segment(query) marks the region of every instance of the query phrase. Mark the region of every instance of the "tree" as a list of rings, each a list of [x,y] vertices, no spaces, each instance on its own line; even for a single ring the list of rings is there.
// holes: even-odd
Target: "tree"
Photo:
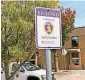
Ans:
[[[62,28],[62,42],[63,46],[64,46],[66,39],[67,41],[69,37],[69,33],[71,33],[71,32],[74,28],[75,19],[75,15],[76,13],[74,9],[73,11],[69,8],[65,9],[63,9],[61,10],[61,14],[62,24],[61,22]]]
[[[69,8],[65,9],[67,10],[63,10],[61,11],[62,23],[62,32],[63,30],[62,34],[62,38],[63,50],[64,48],[65,41],[69,39],[69,32],[70,34],[73,29],[74,29],[75,15],[76,14],[75,10],[73,11]],[[65,65],[64,69],[66,70],[66,65],[65,56],[63,57],[64,61],[64,65]]]
[[[62,44],[63,48],[62,46],[63,50],[64,48],[65,41],[69,39],[69,33],[71,33],[71,32],[74,28],[75,19],[76,11],[75,10],[71,10],[70,8],[65,9],[62,7],[58,6],[58,7],[61,11],[61,19],[62,33]],[[63,58],[64,58],[63,62],[64,61],[65,68],[64,66],[62,66],[66,69],[65,57],[65,55]]]
[[[54,8],[57,6],[58,1],[2,1],[1,5],[2,3],[1,10],[2,8],[1,21],[1,25],[2,25],[1,29],[2,33],[1,31],[2,38],[1,36],[1,41],[2,49],[1,47],[2,53],[2,60],[5,66],[5,72],[6,80],[11,80],[12,78],[19,68],[15,71],[13,75],[9,76],[9,68],[8,70],[9,61],[11,58],[15,58],[16,57],[20,59],[22,58],[25,59],[26,62],[26,59],[29,59],[29,55],[30,53],[34,53],[36,51],[34,37],[34,33],[32,31],[34,27],[34,11],[35,7],[39,7]],[[30,58],[32,56],[31,54]]]

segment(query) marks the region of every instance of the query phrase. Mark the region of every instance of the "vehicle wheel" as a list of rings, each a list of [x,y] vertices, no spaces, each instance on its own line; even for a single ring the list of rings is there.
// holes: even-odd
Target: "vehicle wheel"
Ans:
[[[27,80],[40,80],[38,77],[34,76],[28,76]]]

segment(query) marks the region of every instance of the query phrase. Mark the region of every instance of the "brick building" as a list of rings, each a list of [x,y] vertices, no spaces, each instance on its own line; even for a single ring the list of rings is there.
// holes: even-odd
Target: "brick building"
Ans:
[[[57,50],[58,56],[58,61],[59,69],[64,69],[64,68],[73,70],[72,69],[74,69],[74,70],[81,69],[85,69],[85,27],[79,27],[81,28],[76,28],[70,33],[69,38],[65,43],[64,47],[67,51],[67,55],[66,53],[65,57],[63,56],[61,50]],[[39,54],[37,58],[39,58],[37,60],[39,65],[41,65],[44,69],[45,67],[45,50],[41,49],[37,51],[39,52]],[[55,62],[54,60],[56,59],[54,59],[55,57],[53,53],[52,55],[52,66],[54,69],[55,65],[54,61]]]

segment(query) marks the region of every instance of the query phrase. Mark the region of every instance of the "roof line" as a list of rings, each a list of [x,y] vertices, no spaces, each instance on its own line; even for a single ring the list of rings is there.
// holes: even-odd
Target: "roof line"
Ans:
[[[81,27],[74,28],[76,29],[81,28],[85,28],[85,26]]]

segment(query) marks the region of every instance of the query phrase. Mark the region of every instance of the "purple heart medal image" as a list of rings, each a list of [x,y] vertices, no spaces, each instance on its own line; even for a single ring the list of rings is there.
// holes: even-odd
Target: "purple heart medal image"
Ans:
[[[45,31],[48,33],[46,34],[51,34],[53,30],[53,26],[51,22],[46,22],[45,27]]]

